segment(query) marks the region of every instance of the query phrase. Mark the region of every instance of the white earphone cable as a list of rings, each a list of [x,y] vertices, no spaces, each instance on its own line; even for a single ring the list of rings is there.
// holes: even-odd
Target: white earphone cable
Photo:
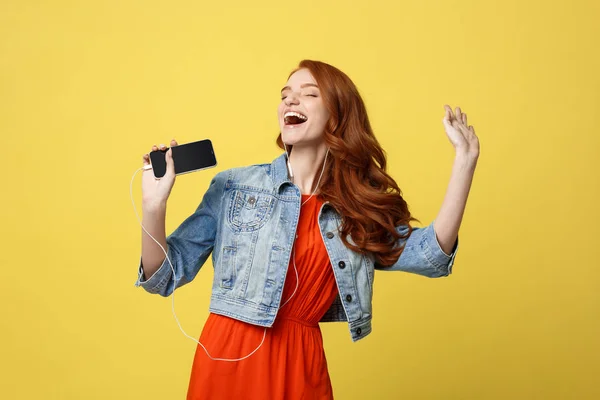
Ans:
[[[171,295],[172,303],[172,312],[177,324],[183,335],[192,340],[203,348],[209,358],[215,361],[223,361],[234,362],[243,360],[251,356],[261,347],[265,340],[266,336],[267,327],[264,328],[263,336],[261,342],[253,351],[244,357],[233,359],[219,358],[211,356],[207,349],[202,343],[186,333],[181,324],[175,312],[175,298],[174,300],[175,287]],[[161,249],[165,255],[172,272],[173,279],[175,282],[175,271],[167,252],[164,248],[146,229],[143,225],[136,208],[133,196],[133,182],[138,172],[147,168],[141,167],[135,171],[130,182],[130,197],[134,211],[139,224],[143,230]],[[299,279],[298,272],[295,261],[296,256],[295,245],[295,241],[294,239],[293,252],[293,259],[292,259],[296,277],[296,286],[292,294],[280,307],[280,309],[288,303],[294,296],[299,286]],[[302,206],[312,198],[318,189],[325,167],[325,165],[329,151],[328,149],[323,163],[323,167],[316,186],[310,197],[301,204]]]
[[[263,336],[261,341],[257,348],[247,355],[243,357],[234,359],[219,358],[211,356],[207,349],[202,343],[186,333],[181,324],[175,312],[175,299],[174,301],[175,287],[171,295],[172,303],[172,312],[177,324],[183,335],[192,340],[203,348],[209,358],[215,361],[225,361],[232,362],[244,360],[252,355],[261,347],[265,340],[267,328],[264,328]],[[130,184],[130,196],[136,217],[140,225],[144,231],[162,250],[166,257],[167,261],[168,261],[172,272],[173,280],[175,280],[175,273],[174,268],[170,259],[168,256],[167,252],[161,244],[146,230],[141,221],[137,210],[133,196],[133,182],[135,177],[139,171],[144,169],[144,166],[135,171]]]

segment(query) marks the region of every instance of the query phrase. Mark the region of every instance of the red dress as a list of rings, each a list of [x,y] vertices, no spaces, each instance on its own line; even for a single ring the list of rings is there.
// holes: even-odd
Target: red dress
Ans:
[[[187,397],[188,400],[208,399],[287,400],[302,399],[333,399],[333,394],[324,351],[321,332],[318,323],[335,299],[337,288],[331,265],[319,230],[318,215],[323,200],[314,195],[301,209],[295,245],[295,256],[299,283],[297,288],[292,254],[282,297],[282,305],[296,291],[291,300],[281,307],[272,328],[268,328],[263,344],[254,354],[240,361],[214,361],[209,358],[202,347],[197,346],[192,368]],[[236,359],[244,357],[256,349],[263,338],[265,328],[245,323],[225,316],[210,313],[199,340],[214,358]],[[309,195],[302,195],[302,203],[308,199]]]

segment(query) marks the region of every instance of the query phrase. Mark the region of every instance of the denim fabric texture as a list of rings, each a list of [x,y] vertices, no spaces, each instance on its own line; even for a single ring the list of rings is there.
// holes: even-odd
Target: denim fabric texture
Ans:
[[[285,152],[271,163],[231,169],[216,174],[198,207],[167,239],[168,253],[175,271],[175,277],[166,259],[157,271],[146,280],[140,263],[136,284],[151,293],[168,296],[177,288],[192,281],[211,254],[214,268],[214,276],[209,311],[260,326],[272,326],[279,308],[297,227],[301,205],[301,191],[288,178]],[[323,241],[327,250],[340,293],[320,322],[347,321],[353,342],[363,338],[371,332],[373,283],[375,269],[410,272],[427,277],[442,277],[450,275],[458,247],[458,240],[451,254],[442,251],[434,231],[434,222],[424,228],[414,228],[409,238],[397,243],[405,248],[397,262],[392,267],[380,268],[376,266],[372,257],[348,249],[343,243],[338,230],[342,221],[341,217],[331,205],[324,203],[320,210],[318,220]],[[404,233],[409,228],[400,225],[397,230]]]

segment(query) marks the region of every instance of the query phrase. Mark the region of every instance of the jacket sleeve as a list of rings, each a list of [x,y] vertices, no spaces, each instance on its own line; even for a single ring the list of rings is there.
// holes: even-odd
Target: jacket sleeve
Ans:
[[[378,269],[385,271],[401,271],[413,273],[431,278],[447,276],[452,273],[452,267],[458,248],[458,238],[450,255],[446,254],[441,248],[437,239],[434,228],[435,220],[429,225],[422,228],[413,228],[410,236],[406,239],[401,239],[398,244],[405,246],[403,251],[397,262],[389,267],[385,267],[378,265],[374,266]],[[403,235],[408,232],[408,226],[398,226],[397,231]]]
[[[138,273],[138,278],[134,286],[140,286],[150,293],[168,296],[177,288],[191,282],[197,274],[213,250],[226,178],[222,171],[213,178],[201,202],[193,214],[188,217],[175,231],[166,238],[168,256],[159,268],[150,278],[146,279],[143,273],[141,258]]]

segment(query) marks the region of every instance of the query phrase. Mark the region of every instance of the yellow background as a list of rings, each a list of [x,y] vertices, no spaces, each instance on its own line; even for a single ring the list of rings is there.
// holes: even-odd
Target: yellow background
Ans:
[[[4,399],[184,399],[195,345],[180,333],[171,314],[171,301],[134,288],[142,236],[129,199],[129,180],[152,144],[166,143],[174,136],[181,144],[210,137],[220,162],[217,168],[179,177],[169,202],[167,228],[169,233],[194,210],[214,173],[235,166],[269,162],[278,155],[276,110],[287,75],[303,57],[327,61],[348,73],[364,96],[376,134],[387,152],[391,169],[416,217],[427,224],[435,217],[444,195],[453,160],[453,149],[442,130],[443,104],[463,107],[482,142],[480,159],[461,232],[461,245],[452,277],[434,280],[407,274],[376,273],[373,333],[359,343],[352,343],[345,323],[322,326],[336,399],[600,399],[600,262],[598,257],[600,172],[600,108],[599,3],[595,1],[369,1],[237,2],[170,1],[2,1],[0,8],[0,116],[2,185],[0,379]],[[194,282],[176,293],[177,312],[188,332],[197,337],[207,316],[212,268],[208,263]],[[134,181],[134,197],[140,207],[140,175]]]

